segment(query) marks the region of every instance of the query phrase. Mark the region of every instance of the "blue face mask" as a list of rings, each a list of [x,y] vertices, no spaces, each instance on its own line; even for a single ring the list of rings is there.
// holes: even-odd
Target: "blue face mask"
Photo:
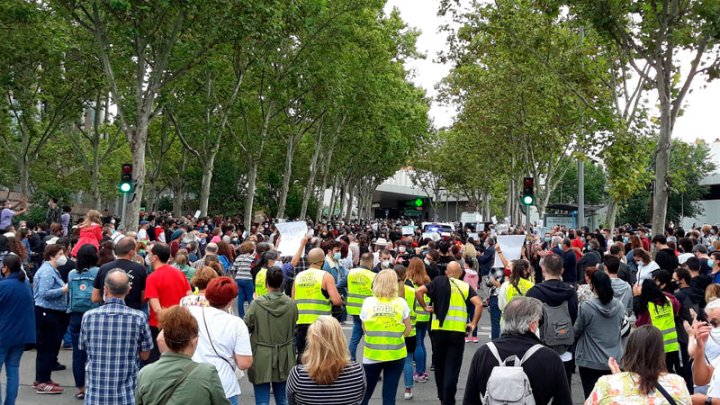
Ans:
[[[627,244],[628,242],[629,244],[629,238],[627,237],[623,237],[623,243]]]
[[[707,263],[710,268],[711,266],[711,269],[714,265],[714,261],[715,263],[714,259],[708,259]]]
[[[547,244],[548,243],[551,241],[551,238],[549,237],[545,237],[544,240]]]
[[[341,259],[341,254],[342,253],[338,252],[334,254],[333,258],[337,261]]]

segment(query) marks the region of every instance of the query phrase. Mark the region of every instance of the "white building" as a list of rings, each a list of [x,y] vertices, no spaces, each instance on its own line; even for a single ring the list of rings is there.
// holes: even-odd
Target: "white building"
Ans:
[[[703,208],[703,214],[697,216],[692,218],[682,218],[681,223],[684,229],[690,229],[694,223],[697,226],[704,224],[720,224],[720,139],[716,139],[715,141],[707,145],[710,150],[709,157],[715,164],[716,168],[714,172],[710,174],[701,181],[699,184],[709,186],[705,196],[697,202]]]

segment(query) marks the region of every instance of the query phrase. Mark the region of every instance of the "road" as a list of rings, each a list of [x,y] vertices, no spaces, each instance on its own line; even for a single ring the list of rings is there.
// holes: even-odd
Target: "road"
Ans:
[[[66,370],[53,373],[52,379],[67,389],[64,394],[51,396],[35,394],[33,388],[35,352],[31,351],[24,354],[21,362],[20,379],[20,389],[17,403],[23,405],[77,405],[81,403],[73,397],[75,392],[71,368],[71,351],[61,350],[60,355],[60,362],[68,366]],[[479,339],[481,343],[466,343],[464,358],[458,385],[457,400],[461,405],[467,378],[468,368],[474,353],[481,344],[489,341],[490,326],[488,313],[484,313],[480,323]],[[397,403],[437,405],[436,388],[433,378],[432,371],[428,383],[416,383],[414,389],[414,399],[406,402],[403,397],[403,383],[401,379],[397,397]],[[241,382],[242,395],[240,400],[241,404],[254,404],[254,398],[252,386],[245,377]],[[579,376],[575,374],[573,378],[573,399],[575,404],[582,404],[583,400]],[[371,404],[381,404],[381,383],[379,383],[372,397]],[[345,332],[349,340],[351,330],[351,326],[344,326]],[[4,370],[0,376],[4,392],[5,380],[5,375]],[[426,347],[431,351],[429,338],[426,342]],[[361,356],[362,348],[358,347],[358,356]]]

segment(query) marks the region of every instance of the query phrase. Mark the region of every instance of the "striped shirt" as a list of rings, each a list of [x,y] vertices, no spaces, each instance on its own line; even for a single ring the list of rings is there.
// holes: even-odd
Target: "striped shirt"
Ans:
[[[306,370],[304,365],[297,365],[291,371],[287,381],[287,399],[289,405],[356,405],[361,403],[364,397],[366,389],[366,384],[364,371],[360,363],[351,362],[343,370],[332,385],[319,385],[311,379]]]
[[[235,279],[253,280],[251,272],[251,266],[254,260],[254,255],[251,253],[239,255],[236,259],[233,264],[233,271],[235,274]]]

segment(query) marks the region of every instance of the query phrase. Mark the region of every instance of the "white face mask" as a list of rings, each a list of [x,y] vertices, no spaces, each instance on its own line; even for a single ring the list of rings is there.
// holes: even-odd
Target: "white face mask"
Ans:
[[[539,325],[538,325],[535,330],[534,333],[538,338],[539,340],[540,338],[540,332]]]
[[[67,257],[64,255],[63,255],[56,259],[57,266],[60,267],[61,267],[67,264]]]
[[[429,261],[426,257],[426,259],[424,259],[424,263],[428,266],[431,264],[430,259]]]
[[[382,263],[382,267],[389,268],[390,266],[390,261],[388,260],[384,260]]]
[[[148,253],[145,257],[145,262],[147,266],[151,266],[152,264],[150,259],[150,255]]]

